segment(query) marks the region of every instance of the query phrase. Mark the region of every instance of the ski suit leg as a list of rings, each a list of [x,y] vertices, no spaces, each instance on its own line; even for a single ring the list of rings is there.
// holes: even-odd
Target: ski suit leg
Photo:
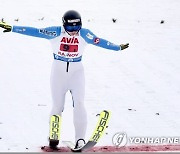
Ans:
[[[67,74],[65,70],[66,68],[65,63],[60,61],[54,60],[52,65],[51,76],[50,82],[51,88],[52,102],[52,107],[50,115],[55,115],[57,114],[61,116],[63,109],[64,109],[65,97],[67,90],[67,78],[66,76]]]
[[[85,139],[85,135],[87,126],[87,115],[86,110],[84,105],[85,89],[85,82],[84,71],[83,67],[81,63],[78,64],[79,69],[75,71],[72,75],[73,78],[70,83],[71,83],[70,91],[72,95],[73,103],[73,108],[74,106],[73,113],[73,119],[75,130],[75,144],[77,140],[81,138],[84,139]]]

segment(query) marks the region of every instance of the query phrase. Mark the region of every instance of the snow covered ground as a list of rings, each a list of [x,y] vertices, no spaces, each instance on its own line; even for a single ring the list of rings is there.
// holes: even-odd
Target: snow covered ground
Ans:
[[[86,77],[86,96],[85,100],[88,116],[87,140],[91,134],[97,119],[96,114],[105,109],[110,110],[112,115],[107,133],[100,141],[97,145],[112,145],[112,138],[115,133],[120,132],[126,132],[128,136],[149,136],[151,137],[172,136],[180,137],[180,104],[180,42],[180,0],[83,0],[68,0],[64,1],[56,0],[0,0],[0,19],[4,18],[5,21],[12,25],[21,25],[37,27],[46,27],[54,25],[61,25],[61,18],[64,12],[70,9],[75,9],[81,13],[83,21],[83,27],[88,28],[98,36],[118,44],[130,42],[130,46],[127,50],[116,52],[110,51],[90,45],[86,49],[83,59]],[[53,58],[49,42],[47,40],[25,36],[13,33],[4,33],[0,29],[0,152],[36,152],[40,151],[40,146],[47,145],[48,129],[48,120],[51,107],[51,100],[49,80],[51,65]],[[74,141],[74,131],[72,121],[72,104],[71,95],[67,93],[65,108],[62,124],[62,140],[70,140]],[[118,19],[116,23],[112,23],[112,18]],[[159,23],[164,20],[163,24]],[[15,19],[19,19],[18,23]]]

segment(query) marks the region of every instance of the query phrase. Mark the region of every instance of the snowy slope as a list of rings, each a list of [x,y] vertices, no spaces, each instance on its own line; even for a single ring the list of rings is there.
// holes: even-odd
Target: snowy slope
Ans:
[[[130,136],[179,136],[180,132],[179,110],[180,90],[180,48],[179,44],[180,38],[180,0],[93,0],[89,1],[85,0],[68,0],[64,1],[54,0],[33,0],[29,1],[25,0],[0,0],[0,19],[2,18],[11,25],[22,25],[38,27],[45,27],[61,24],[61,18],[64,12],[70,9],[74,9],[78,11],[82,14],[83,22],[83,26],[90,29],[98,36],[118,44],[129,42],[131,47],[121,52],[116,52],[110,51],[89,45],[86,49],[83,60],[86,76],[86,96],[85,100],[88,116],[88,122],[87,139],[88,139],[97,120],[96,114],[102,110],[107,109],[112,111],[112,116],[107,133],[100,141],[97,145],[112,145],[112,138],[115,133],[120,132],[125,132]],[[51,99],[49,83],[49,79],[51,68],[51,64],[53,59],[49,42],[46,40],[21,35],[13,33],[8,33],[4,34],[1,29],[0,34],[0,152],[9,152],[39,151],[39,147],[47,144],[48,130],[48,120],[51,107]],[[74,141],[74,133],[72,121],[72,103],[70,94],[67,93],[65,109],[63,116],[62,136],[62,140],[70,140]],[[113,23],[111,18],[116,18],[117,22]],[[164,24],[160,24],[161,20],[165,20]],[[19,19],[19,21],[14,21],[14,19]]]

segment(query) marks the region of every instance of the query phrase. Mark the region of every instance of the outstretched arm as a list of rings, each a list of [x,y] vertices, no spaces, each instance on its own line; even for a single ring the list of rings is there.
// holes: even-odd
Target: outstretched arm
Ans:
[[[17,33],[26,35],[31,36],[42,38],[48,39],[52,39],[60,35],[61,29],[61,27],[59,27],[53,26],[55,27],[39,28],[30,27],[22,26],[11,26],[3,22],[0,22],[0,27],[4,28],[5,30],[2,32],[15,32]]]
[[[103,48],[117,51],[122,50],[123,50],[129,47],[129,43],[118,45],[112,43],[104,39],[98,37],[89,30],[87,29],[82,28],[80,31],[80,34],[87,43],[95,45]]]

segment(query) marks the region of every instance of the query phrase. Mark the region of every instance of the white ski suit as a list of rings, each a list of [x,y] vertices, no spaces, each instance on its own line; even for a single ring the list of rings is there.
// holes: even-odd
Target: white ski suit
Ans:
[[[55,114],[61,115],[64,109],[65,97],[66,93],[68,90],[71,92],[72,96],[74,111],[74,115],[75,137],[75,141],[81,138],[84,139],[86,130],[87,123],[87,119],[86,110],[84,106],[85,88],[85,83],[84,70],[83,66],[81,62],[83,52],[87,43],[91,44],[108,49],[113,50],[117,50],[115,51],[121,50],[120,45],[116,45],[108,41],[101,38],[96,37],[90,30],[83,28],[80,29],[79,33],[75,36],[71,36],[65,31],[63,27],[57,26],[44,28],[38,29],[38,28],[18,26],[13,26],[12,31],[18,33],[47,39],[51,42],[54,59],[52,66],[51,77],[51,90],[53,106],[52,105],[51,115],[57,115]]]

